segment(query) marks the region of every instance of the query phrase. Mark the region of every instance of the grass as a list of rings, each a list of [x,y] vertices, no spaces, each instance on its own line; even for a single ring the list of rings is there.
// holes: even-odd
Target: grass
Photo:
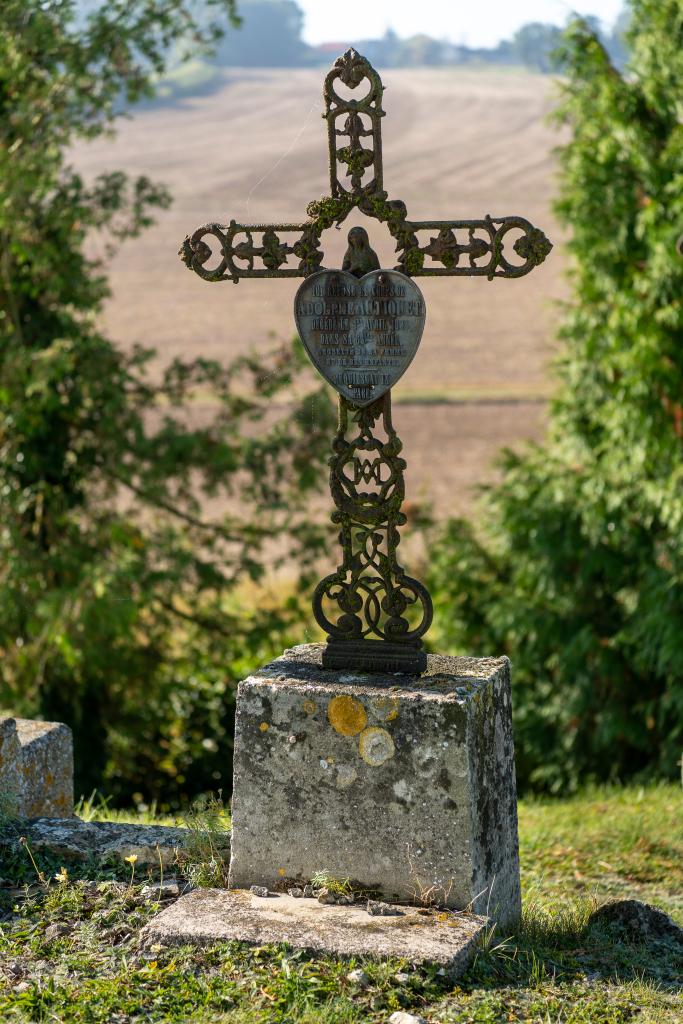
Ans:
[[[402,962],[376,964],[312,958],[285,948],[247,948],[225,943],[209,949],[139,949],[135,938],[140,927],[160,906],[114,869],[101,881],[77,879],[33,885],[14,893],[5,882],[4,918],[0,916],[0,1020],[93,1022],[183,1021],[240,1024],[381,1024],[397,1009],[406,1009],[432,1022],[460,1024],[628,1024],[679,1024],[683,1018],[683,958],[669,945],[633,945],[587,924],[591,909],[609,897],[633,897],[657,904],[683,924],[683,793],[679,786],[664,785],[642,789],[596,789],[566,800],[521,802],[520,837],[525,908],[523,924],[515,935],[489,934],[469,971],[454,988],[433,970],[415,971]],[[362,966],[371,984],[358,988],[346,977],[353,966]],[[39,869],[51,877],[54,868],[37,857]],[[6,877],[16,866],[0,863],[0,875]],[[92,878],[95,867],[86,865],[80,874]]]

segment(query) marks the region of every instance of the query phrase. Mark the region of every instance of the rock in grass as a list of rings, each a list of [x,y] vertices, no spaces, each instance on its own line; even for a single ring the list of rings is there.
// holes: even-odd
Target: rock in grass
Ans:
[[[351,971],[347,974],[347,980],[352,984],[360,988],[366,988],[370,986],[371,982],[369,977],[362,969],[358,968]]]
[[[64,923],[57,922],[49,925],[44,932],[44,940],[47,942],[51,942],[68,934],[71,930],[70,926]]]
[[[146,866],[157,870],[161,865],[165,869],[173,866],[179,853],[191,844],[193,836],[189,829],[169,826],[87,821],[76,818],[61,819],[41,817],[22,822],[21,833],[16,828],[0,831],[0,856],[6,848],[19,848],[19,835],[25,836],[34,852],[51,854],[62,863],[80,862],[92,859],[103,861],[114,860],[123,864],[130,855],[136,855],[136,871]],[[229,858],[230,835],[227,831],[218,838],[221,856],[226,862]]]
[[[675,941],[683,946],[683,930],[664,912],[648,904],[635,900],[620,900],[605,904],[590,915],[588,926],[598,925],[622,934],[629,942],[644,943],[662,941]]]
[[[392,1013],[388,1020],[388,1024],[427,1024],[425,1018],[402,1011],[399,1011]]]
[[[372,916],[404,916],[404,912],[397,907],[390,904],[379,901],[372,900],[368,900],[367,905],[367,913]]]
[[[178,898],[180,894],[180,886],[177,879],[166,879],[161,882],[144,885],[140,892],[142,898],[154,901],[159,901]]]

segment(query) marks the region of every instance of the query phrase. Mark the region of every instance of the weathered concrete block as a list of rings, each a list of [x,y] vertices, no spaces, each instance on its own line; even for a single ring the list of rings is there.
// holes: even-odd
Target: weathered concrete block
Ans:
[[[521,910],[509,663],[506,658],[483,659],[430,656],[426,673],[416,677],[342,672],[321,669],[321,645],[304,645],[291,650],[241,683],[238,690],[235,743],[231,887],[282,886],[283,879],[305,881],[320,870],[380,892],[387,900],[433,901],[459,910],[469,906],[507,925],[517,920]]]
[[[45,816],[54,817],[70,817],[73,813],[73,747],[71,730],[65,724],[10,718],[0,719],[0,795],[7,811],[25,817]]]
[[[362,906],[324,906],[312,899],[295,899],[285,894],[271,894],[264,899],[247,891],[230,892],[212,889],[198,889],[185,896],[152,919],[141,931],[140,944],[145,947],[160,942],[166,945],[206,945],[217,942],[239,941],[257,945],[285,943],[317,955],[326,954],[340,957],[405,958],[414,965],[437,964],[453,981],[467,969],[488,924],[487,919],[470,915],[426,914],[420,908],[406,907],[396,917],[371,917]]]

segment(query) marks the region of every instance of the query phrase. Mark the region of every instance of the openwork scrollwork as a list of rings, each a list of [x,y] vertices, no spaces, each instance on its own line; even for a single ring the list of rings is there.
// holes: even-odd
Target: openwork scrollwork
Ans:
[[[367,60],[351,48],[337,60],[325,79],[324,96],[328,126],[331,196],[354,194],[375,194],[382,191],[382,164],[381,129],[383,87],[380,77]],[[358,98],[343,98],[337,90],[338,81],[354,92],[365,84],[368,92]],[[344,169],[342,182],[339,177],[340,164]],[[351,188],[346,187],[345,178],[350,178]]]
[[[335,222],[341,224],[355,205],[370,217],[385,222],[396,239],[399,258],[395,268],[412,277],[439,276],[468,276],[515,278],[524,276],[545,260],[552,246],[543,233],[524,218],[517,216],[476,220],[412,222],[381,196],[373,203],[367,199],[359,203],[341,202]],[[241,225],[233,221],[227,228],[217,224],[205,224],[185,240],[181,252],[184,263],[207,281],[233,280],[236,284],[241,278],[306,277],[324,268],[321,235],[328,225],[312,220],[303,224]],[[206,265],[212,259],[213,249],[204,239],[212,235],[220,254],[219,264],[209,270]],[[507,235],[517,234],[510,247],[512,253],[506,250]],[[324,200],[310,204],[315,209],[324,207]],[[420,232],[426,236],[422,242]]]
[[[241,278],[258,277],[305,277],[321,268],[323,254],[319,246],[320,236],[313,221],[304,224],[240,225],[233,220],[227,227],[214,223],[202,226],[184,240],[179,254],[187,266],[206,281],[232,280],[236,284]],[[220,257],[219,263],[211,269],[206,266],[214,254],[212,247],[204,240],[208,237],[215,239]],[[295,263],[288,266],[291,257]]]
[[[322,234],[333,225],[340,226],[354,209],[385,225],[396,242],[397,262],[396,269],[410,276],[470,276],[516,278],[525,275],[542,263],[553,247],[543,232],[523,217],[514,216],[446,221],[410,221],[404,201],[390,198],[383,188],[381,123],[383,86],[379,76],[366,59],[352,49],[339,58],[325,79],[324,94],[330,157],[330,195],[309,203],[307,222],[263,225],[207,223],[185,239],[179,253],[186,265],[206,281],[239,280],[244,278],[305,277],[323,268]],[[346,98],[337,91],[340,82],[350,91],[360,90],[359,98]],[[207,237],[216,243],[218,263],[209,269],[213,251]]]
[[[343,560],[338,569],[320,582],[314,594],[313,608],[316,619],[330,638],[323,663],[331,666],[342,665],[372,669],[374,660],[381,658],[383,665],[396,671],[420,671],[426,663],[420,642],[432,621],[432,603],[427,590],[419,581],[407,575],[397,559],[397,548],[400,541],[399,528],[407,522],[401,507],[405,492],[404,479],[405,460],[399,455],[403,446],[391,422],[391,399],[388,393],[372,405],[359,409],[340,399],[340,418],[330,463],[330,482],[335,508],[332,518],[339,525]],[[380,438],[376,423],[380,418],[385,439]],[[377,640],[383,642],[381,653],[375,649]]]

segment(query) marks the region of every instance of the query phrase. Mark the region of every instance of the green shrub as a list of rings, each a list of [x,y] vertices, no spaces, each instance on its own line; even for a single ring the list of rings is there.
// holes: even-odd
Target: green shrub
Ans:
[[[673,775],[683,741],[683,265],[675,244],[683,226],[683,14],[678,0],[633,0],[628,40],[630,67],[620,75],[589,26],[576,20],[565,34],[559,120],[570,132],[570,139],[559,151],[562,183],[557,212],[570,230],[572,298],[561,331],[560,386],[546,443],[502,456],[503,481],[489,490],[477,529],[460,521],[449,523],[432,550],[431,585],[436,595],[438,645],[470,653],[508,653],[513,660],[518,768],[521,785],[556,791],[590,779],[626,778],[643,774]]]
[[[0,7],[0,629],[0,708],[66,721],[76,732],[77,791],[102,789],[127,802],[136,794],[174,804],[206,787],[218,788],[230,778],[232,683],[249,667],[281,649],[302,613],[296,596],[276,607],[241,608],[240,593],[289,558],[305,572],[320,537],[305,524],[310,490],[319,480],[329,437],[330,406],[323,394],[310,394],[288,407],[272,408],[302,366],[302,354],[288,346],[262,360],[242,359],[226,367],[204,360],[176,361],[154,380],[146,371],[152,351],[122,352],[96,329],[95,317],[108,291],[102,265],[88,256],[85,244],[94,231],[112,247],[150,225],[153,211],[170,203],[163,187],[113,171],[88,186],[68,163],[69,149],[78,138],[91,139],[109,132],[124,95],[129,103],[148,95],[175,41],[206,48],[219,28],[196,23],[191,0],[113,0],[84,14],[73,1],[5,0]],[[191,405],[198,394],[215,415],[201,423]],[[217,519],[206,516],[208,500],[229,509]],[[214,12],[233,13],[233,0],[216,0]]]

